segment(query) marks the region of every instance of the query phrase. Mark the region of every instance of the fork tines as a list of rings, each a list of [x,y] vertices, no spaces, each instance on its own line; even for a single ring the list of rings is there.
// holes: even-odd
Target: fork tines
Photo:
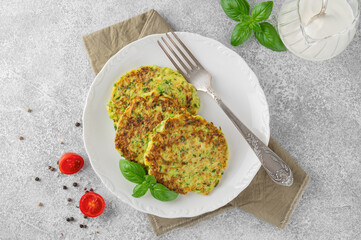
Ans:
[[[167,41],[164,37],[161,37],[161,38],[163,42],[182,67],[181,69],[179,66],[160,41],[157,41],[159,45],[163,51],[172,63],[176,68],[185,78],[189,78],[189,73],[193,70],[203,68],[202,66],[185,45],[174,32],[170,32],[173,36],[172,38],[169,33],[165,33],[168,39]],[[173,49],[171,45],[167,42],[171,42],[175,49]],[[180,58],[179,53],[181,56],[185,61],[185,62]],[[185,51],[189,57],[188,58],[184,52]],[[184,50],[183,52],[181,49],[182,47]],[[193,61],[193,62],[189,59],[190,57]]]

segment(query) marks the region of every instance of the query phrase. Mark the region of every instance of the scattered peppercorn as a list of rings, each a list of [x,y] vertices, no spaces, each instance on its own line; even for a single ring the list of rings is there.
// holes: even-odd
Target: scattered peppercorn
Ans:
[[[55,168],[51,167],[50,169],[51,171],[55,171]]]
[[[67,198],[67,201],[70,202],[73,200],[71,198]]]
[[[19,140],[22,140],[25,139],[21,136],[20,135]]]
[[[31,112],[31,109],[29,108],[27,108],[27,112]]]
[[[39,201],[37,205],[39,206],[43,206],[44,205],[40,202]]]
[[[59,159],[57,162],[57,165],[59,165]]]
[[[76,127],[79,127],[80,125],[79,121],[78,123],[77,121],[75,124]]]
[[[93,192],[93,189],[91,187],[89,191]]]
[[[84,217],[86,220],[88,218],[85,214]]]
[[[84,187],[84,191],[88,190],[86,189],[88,188]]]
[[[87,225],[83,225],[84,228],[87,228]]]
[[[78,185],[75,181],[73,184],[74,187],[77,187]]]
[[[82,224],[80,224],[80,228],[83,228],[85,226]]]
[[[67,188],[67,186],[64,185],[63,188],[65,191]]]
[[[79,208],[79,206],[76,206],[76,208]]]
[[[60,141],[60,144],[63,144],[63,141]]]
[[[74,221],[74,218],[72,217],[68,218],[71,220],[69,221]]]
[[[85,193],[88,193],[90,191],[85,191]]]
[[[40,179],[41,178],[37,177],[36,176],[35,181],[40,181]]]
[[[69,222],[70,220],[70,218],[66,218],[66,221]]]

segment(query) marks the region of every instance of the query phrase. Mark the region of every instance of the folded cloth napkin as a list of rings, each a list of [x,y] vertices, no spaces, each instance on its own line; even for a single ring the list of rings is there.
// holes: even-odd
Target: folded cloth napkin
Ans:
[[[284,228],[288,221],[309,181],[309,177],[305,172],[279,144],[271,137],[269,143],[269,147],[288,164],[292,171],[294,178],[294,184],[290,187],[284,187],[276,184],[270,179],[262,166],[248,187],[237,196],[236,198],[226,205],[214,211],[199,216],[188,218],[176,218],[168,219],[148,214],[149,221],[156,235],[160,235],[177,228],[189,226],[216,215],[229,208],[233,207],[237,207],[254,215],[259,218],[272,224],[280,228]],[[95,75],[99,72],[108,59],[129,43],[148,35],[172,31],[172,29],[158,13],[154,9],[124,21],[92,33],[83,37],[83,41],[92,65]]]

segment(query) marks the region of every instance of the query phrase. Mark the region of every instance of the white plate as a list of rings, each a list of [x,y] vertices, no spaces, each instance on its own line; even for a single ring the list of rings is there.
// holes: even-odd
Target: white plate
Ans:
[[[156,34],[138,40],[126,46],[111,58],[96,77],[89,91],[83,115],[84,133],[84,141],[86,150],[93,168],[107,188],[124,202],[140,211],[167,218],[192,217],[211,211],[223,206],[232,200],[243,190],[247,187],[261,166],[260,162],[246,142],[227,117],[213,100],[204,93],[198,92],[201,102],[201,107],[198,114],[222,128],[229,146],[229,158],[228,165],[218,186],[207,197],[194,193],[179,196],[176,200],[169,202],[162,202],[155,199],[149,193],[138,199],[131,196],[135,184],[128,181],[122,176],[118,166],[120,156],[114,147],[114,139],[115,133],[112,120],[109,119],[105,106],[111,95],[113,85],[118,78],[130,70],[145,65],[158,65],[162,67],[166,66],[175,69],[159,47],[157,41],[164,35]],[[269,114],[267,102],[264,93],[259,84],[257,77],[240,56],[217,41],[193,33],[179,32],[180,37],[203,65],[213,76],[213,87],[223,100],[234,112],[264,143],[268,143],[270,135],[269,126]]]

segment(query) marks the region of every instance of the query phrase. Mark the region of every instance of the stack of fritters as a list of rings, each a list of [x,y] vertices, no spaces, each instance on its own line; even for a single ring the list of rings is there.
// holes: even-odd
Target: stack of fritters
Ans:
[[[194,86],[187,82],[181,74],[168,68],[161,68],[157,66],[146,66],[131,71],[121,77],[114,85],[111,99],[107,105],[109,116],[114,122],[116,131],[115,146],[122,156],[129,160],[140,164],[147,168],[149,174],[154,175],[157,181],[174,191],[183,194],[192,191],[207,195],[218,183],[227,164],[228,156],[228,147],[223,133],[211,123],[196,115],[200,105]]]
[[[168,68],[161,68],[157,66],[145,66],[140,68],[132,70],[121,77],[114,85],[111,98],[107,105],[109,116],[116,123],[118,122],[120,117],[136,96],[145,97],[152,94],[159,95],[164,95],[174,99],[182,106],[186,108],[191,114],[196,114],[199,108],[200,104],[199,98],[196,95],[196,90],[192,84],[188,83],[180,73]]]
[[[115,138],[115,147],[126,159],[144,165],[144,153],[146,149],[149,135],[152,133],[154,128],[158,126],[162,121],[180,113],[187,111],[181,107],[176,100],[165,96],[158,96],[150,95],[144,98],[142,97],[135,97],[127,109],[121,116],[119,120]]]

